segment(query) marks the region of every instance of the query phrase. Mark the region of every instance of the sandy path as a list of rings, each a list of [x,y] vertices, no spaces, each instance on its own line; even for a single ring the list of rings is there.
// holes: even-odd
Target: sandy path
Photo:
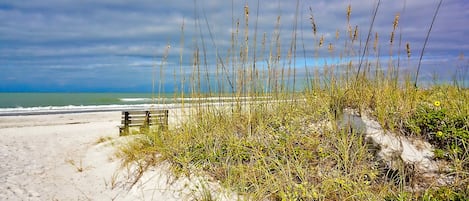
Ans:
[[[100,137],[108,136],[117,137],[120,113],[112,112],[108,113],[94,113],[47,115],[0,117],[0,200],[64,200],[68,198],[75,198],[79,200],[85,200],[89,194],[94,193],[88,191],[97,188],[83,188],[80,180],[87,171],[79,172],[79,167],[87,168],[83,162],[88,150],[94,146]]]
[[[134,187],[130,188],[129,179],[132,175],[132,167],[122,168],[120,160],[115,157],[116,145],[124,143],[132,139],[132,137],[118,137],[118,126],[120,122],[120,112],[99,112],[95,113],[60,114],[21,116],[0,116],[0,200],[190,200],[199,193],[197,189],[202,185],[208,185],[217,198],[224,200],[234,200],[218,193],[222,191],[216,183],[207,182],[204,178],[195,176],[191,179],[183,178],[172,180],[166,163],[148,170]],[[170,114],[170,123],[177,123],[180,119],[181,112],[172,110]],[[111,137],[112,139],[102,143],[97,143],[101,137]]]

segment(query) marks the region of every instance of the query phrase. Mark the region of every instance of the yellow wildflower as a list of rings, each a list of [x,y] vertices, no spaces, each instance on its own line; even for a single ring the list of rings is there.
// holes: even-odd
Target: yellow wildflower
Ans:
[[[434,106],[439,107],[441,104],[441,102],[439,101],[435,101],[434,104]]]
[[[442,136],[443,138],[443,132],[442,131],[438,131],[436,134],[436,136],[441,138]]]

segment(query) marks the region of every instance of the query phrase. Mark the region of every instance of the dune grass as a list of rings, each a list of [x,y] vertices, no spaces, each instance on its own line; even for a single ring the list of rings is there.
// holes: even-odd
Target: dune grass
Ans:
[[[327,42],[317,29],[317,23],[311,10],[311,20],[316,56],[326,51],[333,57],[337,57],[341,64],[330,64],[320,69],[304,65],[301,77],[295,59],[300,47],[311,42],[293,37],[286,52],[282,53],[279,31],[281,16],[273,20],[276,29],[269,40],[266,35],[250,40],[250,9],[247,4],[243,10],[242,20],[233,18],[234,30],[231,41],[231,48],[224,59],[221,52],[217,55],[215,76],[209,76],[209,67],[203,52],[196,48],[193,55],[193,71],[189,78],[183,77],[181,83],[190,85],[190,92],[180,91],[180,97],[216,97],[227,96],[234,97],[232,102],[222,106],[195,101],[188,105],[191,117],[180,125],[164,131],[155,130],[144,133],[144,137],[122,151],[127,161],[141,161],[142,170],[161,161],[168,161],[177,175],[190,175],[195,172],[201,172],[221,182],[222,186],[242,195],[249,200],[469,200],[469,115],[469,89],[457,85],[440,84],[417,88],[411,75],[400,74],[398,70],[400,66],[391,61],[384,71],[381,67],[377,50],[379,33],[372,33],[372,24],[365,44],[374,37],[373,48],[360,48],[358,36],[359,27],[351,25],[352,7],[345,7],[348,29],[343,31],[338,29],[334,39]],[[375,150],[366,141],[362,132],[347,124],[340,123],[344,109],[351,109],[361,114],[371,115],[386,129],[398,135],[415,137],[427,140],[435,147],[435,159],[448,161],[448,174],[455,178],[449,186],[437,186],[430,184],[424,189],[412,189],[412,183],[418,182],[417,176],[403,163],[398,171],[400,179],[390,178],[387,171],[374,155]],[[401,35],[397,48],[392,43],[399,30],[398,23],[399,16],[396,16],[392,29],[390,48],[405,49],[404,54],[410,57],[410,44],[401,47]],[[360,65],[342,55],[363,55],[364,59],[360,59]],[[264,68],[257,67],[258,61],[267,61]],[[208,194],[204,194],[207,199],[214,199]],[[298,35],[295,27],[292,35]],[[266,55],[253,53],[261,51]],[[248,101],[242,97],[252,97]],[[181,76],[185,75],[181,67]],[[254,36],[258,35],[255,27]],[[338,48],[341,43],[344,47]]]

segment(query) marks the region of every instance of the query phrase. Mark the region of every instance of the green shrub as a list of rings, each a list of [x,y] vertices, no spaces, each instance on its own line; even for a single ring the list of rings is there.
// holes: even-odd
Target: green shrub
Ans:
[[[463,150],[467,151],[466,147],[469,140],[469,114],[457,114],[456,113],[443,107],[439,101],[435,101],[434,105],[428,104],[420,104],[414,113],[407,122],[406,128],[410,133],[420,135],[426,139],[439,150],[446,150],[445,154],[438,153],[438,157],[443,155],[448,156],[450,153],[457,154],[462,154]]]

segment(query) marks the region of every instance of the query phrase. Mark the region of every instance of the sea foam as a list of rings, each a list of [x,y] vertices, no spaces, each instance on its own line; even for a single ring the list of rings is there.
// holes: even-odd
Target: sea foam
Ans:
[[[171,104],[137,104],[133,105],[98,105],[78,106],[74,105],[62,106],[54,106],[32,107],[27,107],[5,108],[0,108],[0,116],[28,115],[49,114],[72,113],[95,112],[117,111],[134,110],[139,110],[158,109],[171,107],[175,107]]]

